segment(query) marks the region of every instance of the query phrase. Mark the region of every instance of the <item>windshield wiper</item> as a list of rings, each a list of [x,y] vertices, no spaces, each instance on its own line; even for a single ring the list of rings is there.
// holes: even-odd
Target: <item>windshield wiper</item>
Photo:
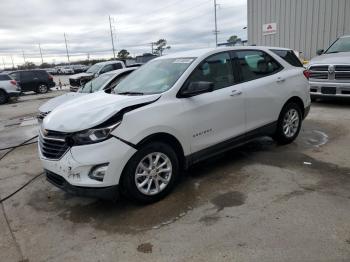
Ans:
[[[325,53],[327,54],[336,53],[339,53],[339,51],[334,51],[330,52]]]
[[[140,92],[121,92],[116,94],[120,95],[144,95],[144,93]]]

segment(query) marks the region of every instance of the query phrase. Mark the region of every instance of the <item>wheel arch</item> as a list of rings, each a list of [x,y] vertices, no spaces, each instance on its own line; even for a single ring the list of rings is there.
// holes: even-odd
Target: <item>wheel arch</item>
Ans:
[[[150,143],[155,142],[161,142],[165,143],[169,145],[174,149],[176,154],[177,154],[180,166],[180,168],[185,168],[185,160],[184,151],[182,146],[179,140],[174,136],[168,133],[162,132],[158,133],[156,133],[148,136],[143,139],[138,143],[136,145],[136,149],[140,149],[143,146]]]
[[[281,113],[283,109],[287,104],[291,103],[295,103],[299,105],[301,109],[303,118],[305,115],[305,106],[303,101],[300,97],[296,96],[292,96],[294,97],[289,98],[284,104],[282,108],[280,113]]]

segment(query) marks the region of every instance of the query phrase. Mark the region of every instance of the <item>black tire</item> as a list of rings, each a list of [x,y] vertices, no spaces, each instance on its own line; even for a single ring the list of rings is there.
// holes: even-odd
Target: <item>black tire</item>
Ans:
[[[46,84],[42,83],[37,87],[36,93],[37,92],[39,94],[44,94],[48,92],[48,86]]]
[[[282,145],[291,143],[296,139],[299,134],[302,124],[303,117],[302,116],[302,110],[300,106],[296,103],[292,102],[287,104],[283,107],[278,120],[276,132],[273,138],[277,143],[282,144]],[[285,122],[288,117],[287,113],[288,114],[292,112],[296,112],[298,117],[298,124],[296,128],[292,128],[293,132],[288,133],[286,130],[290,130],[288,127],[285,131],[284,128]],[[296,123],[292,126],[296,127]]]
[[[152,142],[144,146],[134,154],[134,156],[130,159],[123,172],[121,184],[122,185],[121,192],[129,198],[138,202],[144,203],[146,204],[156,202],[160,200],[170,193],[174,187],[179,176],[179,163],[178,158],[174,150],[168,145],[164,143],[158,142]],[[172,169],[171,174],[168,181],[163,190],[158,193],[152,195],[148,195],[141,192],[138,188],[136,184],[136,172],[139,167],[139,165],[146,157],[152,153],[156,154],[159,153],[163,154],[170,160]],[[151,175],[145,175],[146,179],[150,179]],[[156,187],[155,180],[150,184]],[[156,192],[157,190],[155,187],[154,189]]]
[[[8,101],[8,96],[6,92],[2,90],[0,90],[0,105],[3,104],[7,103]]]

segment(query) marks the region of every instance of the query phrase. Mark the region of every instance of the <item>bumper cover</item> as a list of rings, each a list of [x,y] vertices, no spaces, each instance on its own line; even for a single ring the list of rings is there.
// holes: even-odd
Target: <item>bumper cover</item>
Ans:
[[[310,81],[310,93],[311,97],[345,97],[350,98],[350,82],[341,82],[323,81],[325,82],[319,81]]]
[[[22,91],[16,91],[12,92],[8,92],[8,96],[11,98],[16,98],[20,96],[21,92]]]
[[[54,173],[47,170],[45,170],[45,173],[47,181],[64,191],[70,194],[78,196],[95,198],[107,200],[115,200],[118,198],[119,194],[118,185],[100,188],[83,187],[75,186],[74,186],[70,184],[62,177]]]

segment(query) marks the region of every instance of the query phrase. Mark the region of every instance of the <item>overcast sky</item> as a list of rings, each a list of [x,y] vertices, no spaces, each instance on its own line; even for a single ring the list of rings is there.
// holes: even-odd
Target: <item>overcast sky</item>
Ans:
[[[39,64],[41,62],[38,44],[41,43],[44,58],[44,62],[52,63],[67,62],[63,33],[67,33],[68,46],[72,61],[87,58],[88,53],[92,59],[100,57],[107,58],[112,57],[108,15],[113,18],[113,25],[116,38],[116,50],[127,49],[133,56],[152,51],[149,43],[165,38],[171,46],[170,52],[214,46],[215,38],[213,33],[214,27],[213,0],[98,0],[2,0],[0,14],[0,57],[4,59],[7,66],[11,66],[11,54],[16,64],[23,64],[22,49],[27,61],[31,61]],[[246,32],[242,28],[247,25],[246,0],[216,0],[219,5],[218,16],[219,42],[226,42],[229,36],[235,34],[246,40]],[[0,67],[3,67],[1,59]]]

